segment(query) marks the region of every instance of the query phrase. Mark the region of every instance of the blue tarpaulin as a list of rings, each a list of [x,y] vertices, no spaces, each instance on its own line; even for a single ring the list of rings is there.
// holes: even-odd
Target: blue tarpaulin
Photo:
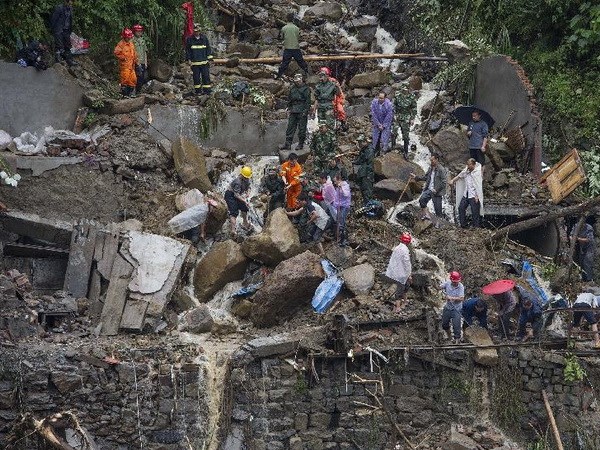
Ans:
[[[329,308],[338,294],[340,292],[344,282],[337,274],[337,270],[333,264],[328,260],[322,259],[321,264],[326,275],[326,278],[321,283],[316,290],[312,300],[312,305],[315,311],[320,314],[325,313]]]

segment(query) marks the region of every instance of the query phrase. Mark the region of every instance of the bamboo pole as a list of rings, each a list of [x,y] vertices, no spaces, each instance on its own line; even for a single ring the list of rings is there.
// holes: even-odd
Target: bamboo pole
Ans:
[[[332,61],[355,60],[388,59],[417,60],[440,62],[445,62],[449,60],[444,57],[439,57],[427,56],[423,53],[407,54],[356,53],[347,54],[332,54],[312,55],[304,56],[304,60],[308,62],[313,61]],[[248,58],[217,58],[210,61],[214,64],[279,64],[283,58],[278,57]]]
[[[553,412],[549,403],[547,395],[545,390],[541,391],[546,411],[550,421],[551,426],[558,450],[564,450],[559,431],[557,427]]]

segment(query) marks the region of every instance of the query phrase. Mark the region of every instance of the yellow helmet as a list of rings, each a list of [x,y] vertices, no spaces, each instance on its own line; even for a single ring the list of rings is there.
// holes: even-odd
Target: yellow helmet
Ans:
[[[243,166],[241,170],[241,175],[246,178],[251,178],[252,176],[252,171],[251,167],[247,166]]]

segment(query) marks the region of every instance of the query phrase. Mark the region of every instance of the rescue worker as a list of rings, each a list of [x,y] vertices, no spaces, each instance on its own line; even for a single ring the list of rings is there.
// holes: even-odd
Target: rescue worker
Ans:
[[[487,304],[483,299],[476,297],[472,297],[463,303],[462,311],[462,315],[464,320],[463,324],[465,328],[473,325],[473,319],[476,318],[480,327],[487,329],[488,325],[487,318],[488,308]]]
[[[594,230],[591,224],[585,223],[581,228],[576,239],[576,250],[575,259],[581,270],[582,281],[587,282],[593,281],[594,275],[595,246],[594,237]]]
[[[333,122],[334,117],[333,114],[333,103],[336,95],[341,94],[341,89],[338,84],[334,83],[330,80],[329,80],[327,68],[322,67],[319,72],[319,81],[315,86],[314,91],[315,97],[315,101],[312,109],[312,113],[317,112],[319,122],[326,121]]]
[[[284,184],[284,190],[286,194],[286,207],[289,209],[295,209],[298,195],[301,193],[302,187],[300,179],[302,172],[302,166],[298,162],[298,158],[297,154],[292,152],[288,157],[288,160],[281,165],[280,175]]]
[[[578,331],[581,324],[581,320],[583,317],[590,326],[592,332],[595,332],[594,337],[595,345],[596,349],[600,347],[600,335],[598,332],[598,317],[595,310],[600,309],[600,298],[593,295],[592,293],[586,292],[578,294],[573,307],[575,310],[573,314],[573,324],[574,332]]]
[[[443,217],[442,200],[446,190],[447,178],[447,170],[443,167],[439,161],[439,155],[433,152],[430,157],[430,167],[424,176],[418,177],[413,173],[409,174],[411,178],[417,181],[425,181],[425,186],[419,199],[419,204],[421,208],[421,220],[430,219],[427,205],[431,199],[433,202],[435,214],[438,218]]]
[[[466,167],[455,177],[447,182],[451,185],[458,181],[456,187],[456,203],[458,206],[459,222],[462,229],[467,227],[466,213],[467,207],[470,207],[472,223],[473,227],[477,228],[481,226],[481,218],[483,206],[483,169],[480,163],[476,162],[474,158],[469,158]]]
[[[194,35],[186,39],[186,61],[190,62],[192,70],[194,87],[195,93],[206,95],[210,94],[212,90],[212,86],[210,78],[209,63],[213,58],[211,47],[207,37],[202,32],[202,26],[198,23],[194,23]]]
[[[395,127],[395,133],[397,133],[397,128],[399,128],[402,134],[403,146],[403,154],[405,159],[408,159],[409,141],[409,131],[417,112],[417,104],[415,95],[412,93],[407,85],[402,85],[402,88],[396,92],[394,97]]]
[[[143,35],[144,27],[139,24],[135,24],[132,28],[134,35],[133,41],[135,46],[136,52],[138,59],[135,69],[137,79],[136,92],[139,94],[142,87],[147,81],[147,73],[148,61],[147,57],[148,51],[148,47],[145,36]]]
[[[331,71],[328,67],[321,68],[326,71],[329,80],[336,84],[339,89],[339,93],[336,94],[333,100],[333,114],[335,118],[340,122],[340,126],[343,131],[347,131],[348,127],[346,121],[347,118],[344,107],[345,105],[345,96],[339,82],[336,78],[332,76]]]
[[[344,247],[348,245],[346,225],[347,218],[351,207],[351,190],[347,181],[338,172],[333,179],[333,183],[336,189],[336,196],[334,202],[334,206],[337,212],[336,224],[337,226],[337,234],[336,239],[337,243],[340,247]]]
[[[320,173],[327,170],[328,162],[333,158],[334,160],[337,149],[337,137],[327,122],[320,122],[318,132],[313,135],[310,146],[311,153],[313,157],[314,173]]]
[[[302,74],[294,74],[294,82],[290,89],[288,97],[288,109],[289,113],[285,144],[279,147],[282,149],[290,149],[294,136],[297,129],[299,143],[298,144],[297,150],[302,150],[306,139],[308,115],[311,107],[311,88],[304,82]]]
[[[17,52],[17,63],[25,67],[30,66],[34,67],[39,71],[48,69],[47,56],[48,47],[37,40],[32,40],[27,43],[28,44]]]
[[[319,205],[311,200],[309,196],[303,193],[298,197],[298,209],[286,212],[287,215],[291,217],[295,217],[306,213],[307,219],[305,224],[308,228],[308,232],[307,232],[309,240],[316,243],[320,255],[324,256],[325,252],[322,243],[322,238],[325,231],[331,227],[332,221],[326,211]]]
[[[531,295],[521,298],[521,309],[519,317],[518,326],[516,337],[519,340],[526,340],[529,336],[526,329],[527,324],[531,324],[533,335],[534,338],[538,338],[543,325],[542,307],[538,299]]]
[[[326,173],[329,178],[333,181],[336,176],[339,174],[342,180],[348,180],[348,172],[344,166],[341,162],[340,158],[335,156],[330,158],[326,169]]]
[[[405,232],[400,235],[400,243],[393,250],[386,271],[385,275],[396,283],[396,290],[394,296],[394,312],[396,313],[400,311],[406,298],[406,294],[412,280],[412,267],[410,251],[408,247],[412,239],[409,233]]]
[[[278,169],[275,165],[267,169],[267,172],[261,181],[259,191],[261,194],[265,194],[269,196],[267,209],[264,216],[266,218],[270,213],[276,209],[284,206],[285,201],[284,184],[278,173]]]
[[[284,48],[282,61],[277,74],[274,78],[279,79],[284,73],[292,59],[296,61],[299,67],[308,75],[308,64],[304,61],[299,44],[300,29],[294,24],[295,14],[290,12],[287,17],[288,22],[280,31],[279,36],[283,41]]]
[[[365,135],[360,135],[357,140],[357,145],[359,148],[359,154],[352,164],[359,165],[356,176],[363,199],[363,205],[365,205],[372,199],[373,195],[374,171],[373,163],[374,159],[374,154],[373,149]]]
[[[51,17],[50,22],[52,34],[55,42],[56,62],[59,63],[64,59],[69,66],[77,65],[77,63],[73,61],[73,56],[71,52],[71,41],[70,36],[72,32],[73,15],[72,6],[72,0],[64,0],[64,2],[56,6]]]
[[[230,230],[232,235],[236,235],[236,222],[240,211],[242,216],[243,222],[242,226],[245,230],[249,230],[251,226],[248,220],[247,216],[249,209],[248,201],[246,197],[250,189],[250,180],[252,176],[252,169],[248,166],[242,166],[240,173],[230,184],[226,191],[224,196],[228,209],[228,213],[230,221]]]
[[[442,328],[446,333],[448,341],[452,336],[450,332],[450,323],[452,323],[453,335],[454,339],[453,343],[457,344],[461,342],[461,337],[462,327],[461,323],[462,317],[462,310],[464,298],[464,286],[461,282],[462,277],[458,271],[452,271],[449,275],[449,279],[443,283],[439,287],[443,292],[444,299],[446,300],[442,313]]]
[[[501,294],[495,294],[491,296],[496,300],[498,307],[499,328],[504,339],[509,339],[511,331],[510,318],[517,305],[517,298],[514,289]]]
[[[131,96],[135,89],[137,82],[135,68],[138,62],[135,46],[132,40],[134,36],[133,31],[127,28],[122,31],[122,39],[117,45],[114,50],[114,54],[117,58],[119,62],[121,92],[123,96]]]
[[[389,99],[386,98],[386,93],[382,91],[378,93],[378,97],[372,100],[370,110],[372,122],[372,141],[376,152],[387,153],[391,133],[391,129],[394,115],[392,104]]]

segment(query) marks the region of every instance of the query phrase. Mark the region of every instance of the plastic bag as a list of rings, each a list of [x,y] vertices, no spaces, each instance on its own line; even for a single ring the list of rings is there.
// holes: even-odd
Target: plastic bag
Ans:
[[[19,137],[15,137],[13,140],[16,146],[18,154],[19,153],[30,155],[37,154],[40,150],[37,149],[38,140],[37,136],[29,132],[23,132]]]
[[[79,36],[72,32],[70,36],[71,46],[71,54],[84,54],[89,52],[90,46],[89,41]]]
[[[202,204],[196,205],[188,209],[173,217],[168,223],[169,226],[174,234],[177,234],[193,228],[205,222],[207,217],[209,208],[207,204],[203,203]]]
[[[321,314],[326,312],[333,303],[334,300],[341,290],[344,282],[337,274],[337,270],[331,262],[327,260],[322,260],[321,264],[326,274],[327,278],[317,287],[311,303],[315,312]]]
[[[192,189],[182,194],[178,194],[175,199],[176,208],[180,211],[184,211],[194,206],[204,203],[204,194],[197,189]]]

